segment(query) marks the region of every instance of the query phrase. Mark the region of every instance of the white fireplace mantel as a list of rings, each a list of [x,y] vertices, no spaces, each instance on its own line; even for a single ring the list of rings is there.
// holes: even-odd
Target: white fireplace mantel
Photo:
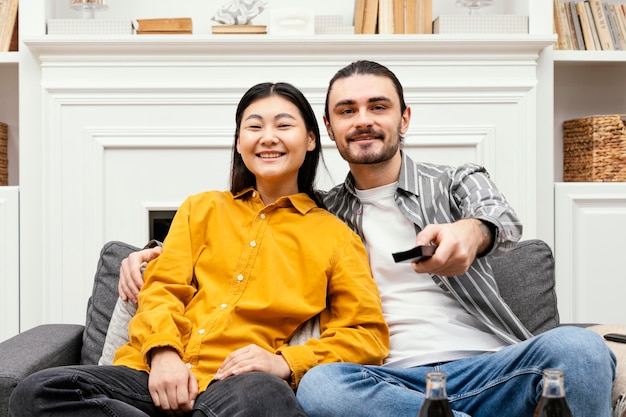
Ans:
[[[468,35],[461,39],[455,35],[409,35],[357,35],[335,36],[317,35],[313,37],[257,35],[214,35],[208,36],[186,35],[169,36],[164,35],[128,36],[111,36],[98,38],[47,36],[25,40],[30,50],[44,62],[65,61],[73,58],[82,61],[100,61],[102,57],[133,57],[140,59],[147,57],[157,57],[163,61],[174,60],[182,56],[194,57],[205,56],[239,57],[246,61],[259,57],[283,60],[321,58],[335,60],[366,59],[377,56],[397,57],[402,60],[409,56],[421,55],[426,58],[445,57],[452,59],[491,59],[519,61],[528,59],[535,61],[542,50],[554,42],[553,37],[534,35]]]
[[[328,82],[338,69],[357,59],[369,59],[388,65],[404,84],[406,102],[412,107],[412,124],[406,136],[406,150],[414,159],[453,164],[471,161],[483,164],[525,221],[525,236],[552,240],[553,182],[551,120],[544,120],[551,110],[544,98],[552,93],[543,87],[542,54],[554,41],[553,37],[526,35],[452,37],[428,35],[277,37],[263,35],[181,36],[135,36],[91,38],[44,36],[24,41],[36,63],[41,81],[28,99],[41,104],[34,114],[41,115],[41,126],[24,130],[41,134],[22,135],[20,142],[20,246],[29,250],[20,263],[21,329],[47,322],[82,323],[100,248],[108,240],[121,240],[140,246],[146,241],[148,211],[175,209],[185,196],[211,188],[226,189],[234,127],[234,109],[243,92],[255,83],[265,81],[289,81],[303,90],[321,119]],[[326,188],[342,180],[348,168],[324,135],[324,156],[331,175],[324,175],[319,187]]]

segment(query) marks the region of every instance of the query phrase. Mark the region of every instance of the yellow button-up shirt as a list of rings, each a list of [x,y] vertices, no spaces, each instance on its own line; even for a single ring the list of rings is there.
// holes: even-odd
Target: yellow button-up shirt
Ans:
[[[371,275],[366,252],[360,238],[335,216],[320,208],[304,193],[280,198],[275,203],[265,206],[257,192],[250,188],[236,195],[229,192],[207,192],[189,197],[178,210],[163,245],[163,253],[146,268],[144,286],[140,292],[138,312],[129,325],[130,341],[117,351],[114,363],[149,372],[149,353],[152,348],[168,346],[175,349],[196,375],[201,391],[206,389],[220,365],[231,352],[252,343],[284,357],[291,369],[292,386],[296,387],[305,372],[316,364],[341,361],[379,365],[388,353],[388,329],[384,320],[377,286]],[[302,323],[319,314],[321,339],[311,339],[301,346],[290,346],[286,343]]]

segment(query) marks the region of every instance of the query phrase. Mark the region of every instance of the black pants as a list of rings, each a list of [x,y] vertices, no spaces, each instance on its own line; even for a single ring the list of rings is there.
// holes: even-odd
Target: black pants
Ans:
[[[120,366],[90,366],[84,365],[53,368],[37,372],[24,379],[15,389],[10,399],[9,408],[9,416],[14,417],[56,416],[61,417],[89,417],[93,416],[120,417],[149,416],[164,417],[169,415],[154,406],[148,390],[148,373]],[[206,391],[199,394],[194,403],[194,411],[188,415],[194,417],[307,417],[298,404],[291,388],[281,379],[269,374],[258,372],[253,372],[233,376],[210,384]]]

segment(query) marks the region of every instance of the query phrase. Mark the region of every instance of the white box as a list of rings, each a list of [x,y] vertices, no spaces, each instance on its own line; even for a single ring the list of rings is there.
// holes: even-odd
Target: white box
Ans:
[[[315,34],[354,34],[354,26],[343,24],[343,15],[314,15],[315,30]]]
[[[528,16],[514,15],[471,15],[442,15],[436,18],[433,23],[433,33],[438,34],[461,34],[478,33],[517,34],[528,34]]]
[[[133,34],[132,20],[116,19],[49,19],[47,22],[47,33],[51,35],[126,35]]]

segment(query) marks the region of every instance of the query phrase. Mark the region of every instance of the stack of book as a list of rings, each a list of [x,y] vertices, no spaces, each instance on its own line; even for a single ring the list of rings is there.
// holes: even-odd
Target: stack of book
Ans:
[[[554,24],[558,39],[555,45],[555,49],[564,50],[626,50],[626,4],[614,3],[609,3],[602,0],[590,0],[564,1],[554,0]]]
[[[356,0],[354,24],[354,34],[432,34],[432,0]]]
[[[136,32],[138,35],[149,34],[192,34],[192,18],[154,18],[152,19],[138,19],[136,22]]]

